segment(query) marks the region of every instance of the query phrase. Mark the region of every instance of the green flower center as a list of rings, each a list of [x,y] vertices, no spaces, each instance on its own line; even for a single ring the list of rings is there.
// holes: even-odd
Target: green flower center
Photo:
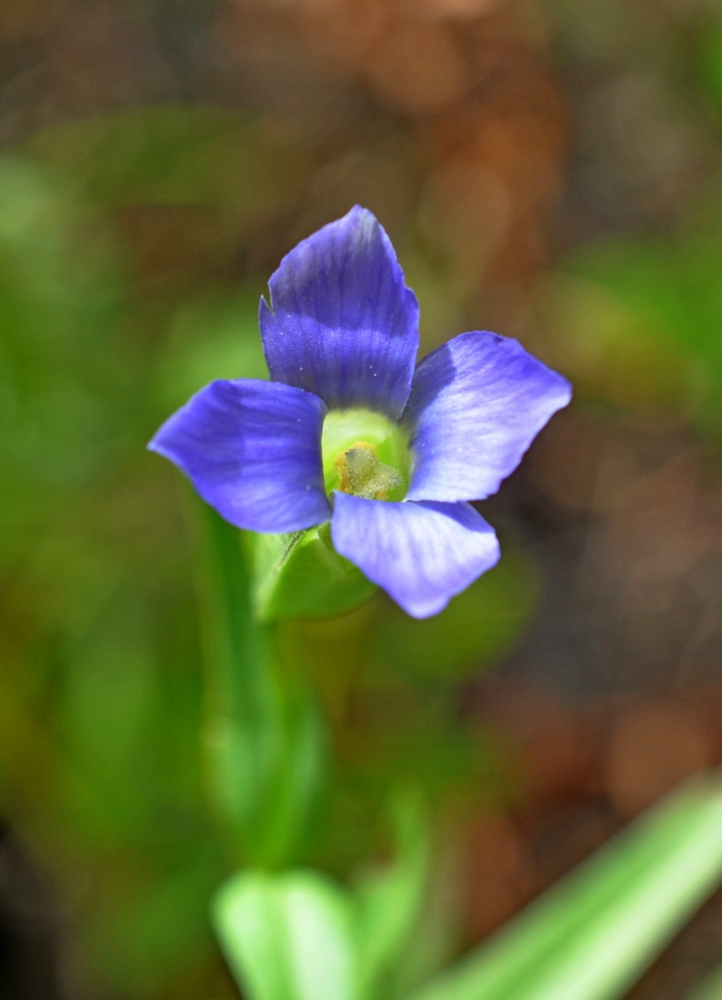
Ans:
[[[368,499],[389,500],[402,500],[408,488],[411,461],[406,436],[396,424],[383,415],[362,409],[331,411],[325,418],[322,435],[322,451],[325,486],[327,492],[337,490]]]

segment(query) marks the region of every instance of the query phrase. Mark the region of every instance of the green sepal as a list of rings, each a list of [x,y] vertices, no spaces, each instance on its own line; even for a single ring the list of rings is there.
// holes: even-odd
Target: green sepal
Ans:
[[[256,617],[264,621],[273,621],[293,619],[324,620],[347,614],[366,602],[377,589],[353,564],[335,551],[332,544],[328,524],[301,532],[278,535],[248,533],[253,548],[254,578],[252,598]]]

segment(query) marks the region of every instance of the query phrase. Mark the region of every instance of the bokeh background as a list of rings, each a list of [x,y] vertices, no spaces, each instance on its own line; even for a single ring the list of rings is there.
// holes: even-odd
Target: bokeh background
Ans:
[[[312,836],[298,846],[294,860],[342,875],[387,849],[380,804],[393,785],[413,777],[433,804],[435,948],[446,957],[481,939],[681,779],[722,757],[722,5],[706,0],[1,0],[0,25],[0,996],[9,1000],[222,1000],[236,995],[207,927],[208,897],[232,868],[203,786],[204,646],[197,506],[175,470],[143,448],[161,420],[212,377],[264,376],[255,312],[268,275],[294,243],[357,202],[371,208],[387,228],[421,304],[423,352],[466,329],[488,328],[513,337],[574,380],[575,401],[553,420],[498,496],[480,506],[503,538],[503,562],[434,620],[413,623],[382,597],[335,623],[284,625],[285,640],[313,677],[328,723],[336,770]],[[722,896],[712,900],[630,994],[635,1000],[671,1000],[722,957]]]

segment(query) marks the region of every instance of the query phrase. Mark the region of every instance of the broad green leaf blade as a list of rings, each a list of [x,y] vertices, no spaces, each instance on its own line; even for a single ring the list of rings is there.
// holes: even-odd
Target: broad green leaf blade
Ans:
[[[376,592],[376,587],[350,562],[336,553],[328,536],[327,526],[295,534],[254,536],[254,606],[256,614],[263,622],[293,619],[320,620],[332,618],[348,613],[367,601]]]
[[[593,924],[597,916],[618,897],[624,899],[639,877],[664,855],[680,836],[685,838],[690,822],[689,805],[683,793],[677,801],[670,799],[612,842],[548,891],[496,934],[488,943],[476,949],[449,971],[440,975],[414,996],[414,1000],[477,1000],[528,996],[523,988],[550,962],[560,961],[566,948],[572,948],[577,929]]]
[[[235,876],[222,887],[213,902],[213,920],[220,943],[235,978],[248,1000],[352,1000],[355,994],[355,956],[351,900],[341,889],[324,876],[310,871],[294,871],[273,875],[250,871]]]
[[[599,853],[549,891],[487,943],[415,994],[412,1000],[560,1000],[610,1000],[621,995],[722,878],[722,782],[717,777],[696,781],[663,801]]]
[[[671,850],[669,856],[653,868],[629,894],[625,894],[602,916],[575,939],[574,946],[563,950],[563,962],[553,962],[534,989],[534,995],[549,1000],[574,993],[590,1000],[603,1000],[623,994],[719,882],[722,871],[722,802],[717,802],[707,810]],[[525,986],[520,995],[530,992]]]

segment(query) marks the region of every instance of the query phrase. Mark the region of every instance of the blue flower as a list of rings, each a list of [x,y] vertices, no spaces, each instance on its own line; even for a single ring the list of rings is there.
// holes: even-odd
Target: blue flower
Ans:
[[[290,252],[270,279],[270,306],[262,298],[259,323],[271,380],[216,380],[199,392],[161,427],[148,447],[173,461],[190,479],[201,497],[233,525],[261,533],[296,532],[329,522],[334,548],[386,591],[412,616],[423,618],[441,611],[451,598],[497,562],[500,548],[493,529],[467,501],[487,498],[516,467],[537,433],[572,396],[569,383],[510,339],[488,332],[462,333],[417,363],[419,310],[386,233],[370,212],[356,206],[343,218],[322,228]]]

